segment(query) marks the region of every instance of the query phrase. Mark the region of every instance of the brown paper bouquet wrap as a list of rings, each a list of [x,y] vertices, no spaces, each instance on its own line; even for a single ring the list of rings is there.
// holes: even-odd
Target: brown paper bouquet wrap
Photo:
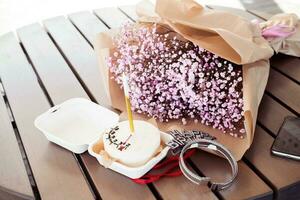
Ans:
[[[300,56],[300,21],[297,15],[292,13],[281,13],[273,16],[268,20],[259,24],[260,29],[262,30],[262,34],[266,35],[265,31],[269,29],[269,31],[273,27],[282,28],[281,32],[286,36],[282,37],[266,37],[266,38],[269,42],[270,46],[274,49],[275,52],[298,57]]]
[[[163,24],[169,27],[185,39],[229,61],[242,66],[243,103],[244,121],[243,125],[246,132],[243,139],[233,137],[219,130],[200,123],[194,123],[190,121],[184,126],[180,120],[171,120],[168,122],[161,122],[157,121],[158,126],[162,131],[179,130],[198,130],[209,133],[217,138],[217,141],[226,146],[233,154],[236,160],[240,160],[245,152],[250,146],[253,139],[259,105],[267,83],[269,71],[269,59],[273,54],[273,50],[269,42],[262,37],[261,30],[258,25],[250,22],[238,16],[225,12],[208,10],[191,0],[173,1],[175,0],[158,0],[155,7],[147,1],[142,2],[137,5],[137,14],[140,16],[139,23],[158,23]],[[111,78],[111,74],[107,65],[106,58],[114,52],[115,47],[113,41],[113,36],[120,30],[112,30],[98,34],[94,44],[103,77],[103,82],[107,100],[107,105],[124,112],[126,111],[123,92],[118,84]],[[146,116],[139,114],[134,114],[135,118],[148,120]]]

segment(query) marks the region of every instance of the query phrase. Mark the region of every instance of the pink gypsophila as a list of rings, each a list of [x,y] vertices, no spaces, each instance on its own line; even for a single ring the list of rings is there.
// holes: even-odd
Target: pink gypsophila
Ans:
[[[139,113],[145,114],[150,117],[153,117],[163,122],[167,122],[173,119],[181,119],[183,124],[187,124],[187,119],[193,119],[195,123],[201,123],[228,133],[233,136],[242,138],[245,133],[243,126],[242,66],[237,65],[221,58],[214,54],[180,37],[179,35],[160,25],[156,24],[139,25],[126,23],[121,29],[120,32],[114,39],[115,51],[108,57],[107,61],[112,77],[121,87],[122,83],[122,73],[127,74],[130,87],[130,99],[133,111]]]

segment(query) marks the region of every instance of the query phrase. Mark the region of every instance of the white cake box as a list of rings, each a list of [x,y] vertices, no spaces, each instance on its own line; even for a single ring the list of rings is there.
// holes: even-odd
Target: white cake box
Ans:
[[[82,153],[88,150],[89,154],[95,157],[102,166],[103,164],[103,159],[101,155],[93,152],[93,147],[99,140],[106,129],[115,125],[119,122],[119,115],[112,111],[88,100],[83,98],[73,98],[51,108],[49,110],[37,117],[34,123],[37,128],[45,135],[48,140],[78,154]],[[150,160],[145,165],[138,167],[129,167],[118,162],[112,162],[108,168],[126,176],[132,178],[139,178],[149,171],[160,161],[166,156],[169,150],[169,147],[165,146],[162,151]],[[172,139],[172,137],[165,133],[161,132],[161,140],[165,143]]]

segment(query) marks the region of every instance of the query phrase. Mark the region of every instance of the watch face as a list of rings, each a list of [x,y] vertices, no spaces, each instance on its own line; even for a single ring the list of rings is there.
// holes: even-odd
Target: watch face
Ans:
[[[295,156],[300,156],[300,118],[292,117],[287,117],[285,121],[281,128],[275,141],[272,148],[273,151],[285,154],[289,154]]]

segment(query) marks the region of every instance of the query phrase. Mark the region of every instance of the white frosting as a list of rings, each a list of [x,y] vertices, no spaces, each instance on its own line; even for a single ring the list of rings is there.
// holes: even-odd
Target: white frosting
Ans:
[[[110,129],[105,132],[103,136],[104,149],[108,154],[111,157],[128,166],[135,167],[143,165],[153,157],[157,152],[160,145],[160,132],[156,127],[149,123],[144,121],[134,120],[134,124],[135,134],[131,135],[128,121],[124,121],[119,123],[113,128],[118,127],[118,130],[114,130]],[[124,142],[127,141],[124,145],[120,145],[120,142]]]

